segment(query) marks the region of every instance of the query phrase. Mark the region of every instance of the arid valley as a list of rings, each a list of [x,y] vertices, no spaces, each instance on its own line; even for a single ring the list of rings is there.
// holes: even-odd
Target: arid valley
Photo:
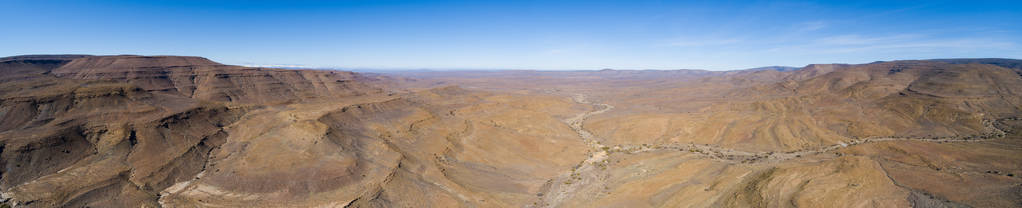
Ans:
[[[814,64],[797,68],[764,68],[728,71],[666,70],[532,71],[528,70],[363,72],[247,67],[221,64],[198,56],[146,56],[30,55],[0,58],[0,200],[5,206],[26,207],[1022,207],[1022,70],[1022,61],[1011,59],[945,59],[889,61],[860,64]]]

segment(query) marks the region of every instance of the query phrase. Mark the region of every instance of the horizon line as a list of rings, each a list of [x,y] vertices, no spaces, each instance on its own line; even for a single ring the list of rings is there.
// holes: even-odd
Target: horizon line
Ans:
[[[3,56],[1,58],[6,58],[24,56],[55,56],[68,55],[73,56],[77,55],[92,56],[142,56],[157,57],[161,56],[176,57],[198,57],[226,65],[231,65],[247,67],[289,69],[326,70],[337,70],[371,72],[397,72],[420,71],[435,71],[439,72],[454,71],[598,71],[605,70],[628,71],[674,71],[679,70],[702,71],[739,71],[775,67],[800,69],[810,65],[827,64],[843,64],[852,65],[882,62],[909,61],[922,61],[960,59],[995,59],[1022,60],[1014,58],[982,57],[931,58],[927,59],[911,59],[879,60],[861,63],[812,63],[801,66],[769,65],[753,67],[747,67],[732,69],[720,69],[720,70],[700,68],[651,68],[629,67],[588,67],[566,68],[505,68],[495,67],[491,68],[485,67],[381,67],[337,66],[321,66],[298,64],[265,64],[246,62],[248,63],[230,63],[218,61],[205,56],[193,55],[168,55],[164,54],[152,55],[126,54],[92,54],[70,53],[54,53],[50,54],[27,54]]]

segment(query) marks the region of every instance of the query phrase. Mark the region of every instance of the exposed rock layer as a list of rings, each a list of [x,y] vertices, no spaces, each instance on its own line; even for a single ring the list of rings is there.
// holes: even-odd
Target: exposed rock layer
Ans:
[[[936,206],[1013,207],[1022,204],[1022,142],[1022,73],[1014,60],[989,59],[880,62],[860,65],[822,64],[791,70],[785,68],[719,72],[693,70],[651,71],[536,72],[532,71],[406,73],[394,75],[371,75],[339,71],[266,69],[224,65],[200,57],[43,55],[0,58],[0,189],[3,203],[31,207],[256,207],[524,207],[923,207]]]

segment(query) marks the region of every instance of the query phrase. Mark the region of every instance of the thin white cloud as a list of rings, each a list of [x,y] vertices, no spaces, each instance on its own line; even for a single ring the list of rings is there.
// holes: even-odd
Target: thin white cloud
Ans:
[[[801,23],[797,25],[799,33],[800,32],[805,32],[816,31],[825,28],[830,25],[826,22],[822,21],[809,21],[811,22],[807,22]]]
[[[804,44],[782,47],[771,48],[765,51],[770,52],[777,52],[790,53],[794,52],[807,53],[855,53],[886,52],[910,50],[917,51],[966,50],[993,49],[1012,49],[1018,46],[1016,43],[1008,41],[982,38],[937,38],[919,34],[902,34],[882,36],[866,36],[855,34],[846,34],[819,38],[811,40]]]
[[[904,34],[885,36],[876,36],[868,37],[855,34],[849,34],[847,35],[842,35],[825,37],[817,39],[814,42],[818,44],[825,45],[863,45],[887,43],[896,42],[908,41],[921,38],[921,35],[909,34]]]
[[[951,39],[949,40],[935,40],[913,41],[900,42],[880,43],[875,44],[846,47],[834,47],[820,51],[822,52],[837,53],[864,52],[886,50],[905,50],[909,49],[928,50],[965,50],[988,49],[1007,49],[1014,48],[1015,44],[1011,42],[982,39]]]

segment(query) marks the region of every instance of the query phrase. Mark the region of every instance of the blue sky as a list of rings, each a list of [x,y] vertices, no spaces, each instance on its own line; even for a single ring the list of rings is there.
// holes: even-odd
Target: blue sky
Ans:
[[[167,0],[133,1],[98,0],[82,1],[6,0],[0,3],[0,19],[6,20],[0,28],[0,56],[62,53],[93,54],[189,55],[207,57],[226,64],[299,65],[319,67],[409,69],[427,68],[438,69],[700,69],[722,70],[774,65],[799,66],[814,63],[863,63],[881,60],[979,57],[1022,58],[1022,1],[596,1],[258,1],[171,1]]]

